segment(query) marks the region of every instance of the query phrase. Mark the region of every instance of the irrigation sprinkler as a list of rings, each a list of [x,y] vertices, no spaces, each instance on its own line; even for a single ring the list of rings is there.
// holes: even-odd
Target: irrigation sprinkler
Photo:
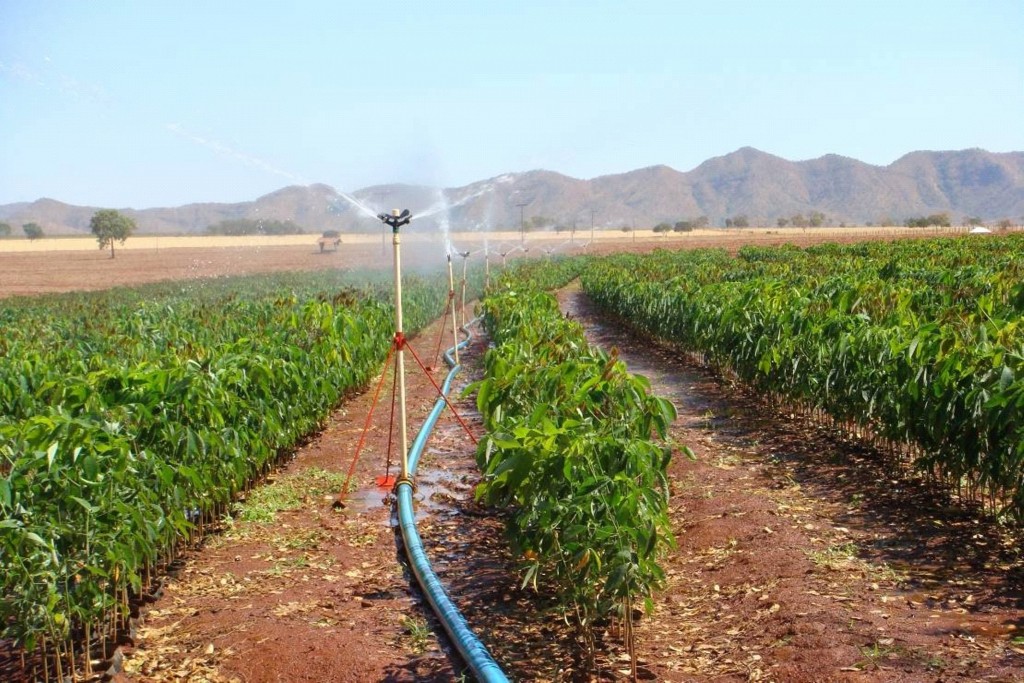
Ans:
[[[395,359],[394,372],[397,395],[392,395],[392,423],[389,429],[389,435],[393,427],[395,398],[399,405],[401,461],[401,478],[396,482],[390,474],[391,454],[391,442],[389,437],[387,469],[386,474],[377,478],[377,485],[383,487],[398,486],[403,483],[410,484],[410,450],[408,440],[404,353],[407,348],[413,359],[475,444],[476,439],[465,422],[447,398],[446,393],[436,382],[416,352],[404,337],[400,240],[400,227],[409,223],[412,219],[409,210],[399,212],[396,208],[391,214],[381,214],[377,216],[384,224],[392,228],[394,252],[395,286],[395,335],[384,364],[385,368],[390,367],[391,359]],[[334,504],[338,508],[345,508],[345,499],[373,418],[374,411],[387,373],[383,372],[375,390],[359,441],[355,449],[344,485]],[[457,334],[454,322],[454,298],[450,259],[449,255],[450,298],[452,302],[453,332]]]
[[[461,300],[462,322],[462,326],[466,327],[466,300],[467,278],[467,267],[468,259],[471,254],[470,250],[463,252],[459,251],[458,254],[463,258],[463,264],[461,286]]]
[[[395,297],[395,340],[399,402],[401,462],[401,480],[408,480],[408,442],[404,361],[404,343],[401,266],[400,227],[409,223],[412,217],[408,208],[401,212],[395,208],[391,214],[379,214],[378,218],[386,225],[392,227],[393,241]]]
[[[504,271],[506,267],[507,261],[507,257],[513,254],[518,251],[522,251],[526,254],[529,250],[529,247],[517,246],[511,247],[513,248],[499,250],[498,253],[501,257],[502,261],[502,270]]]
[[[459,365],[458,334],[457,332],[458,324],[456,317],[454,280],[451,254],[449,250],[447,254],[447,265],[449,285],[449,300],[451,316],[455,364]]]

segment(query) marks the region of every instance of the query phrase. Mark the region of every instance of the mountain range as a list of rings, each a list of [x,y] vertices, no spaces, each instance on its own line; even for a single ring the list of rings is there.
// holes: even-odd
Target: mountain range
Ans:
[[[452,230],[519,229],[521,222],[536,227],[557,225],[567,227],[644,227],[707,216],[712,225],[723,225],[726,218],[747,215],[750,225],[774,225],[778,218],[820,211],[830,224],[901,224],[906,218],[947,212],[955,224],[969,216],[991,221],[1007,218],[1019,223],[1024,215],[1024,152],[994,153],[979,149],[911,152],[885,167],[831,154],[812,160],[790,161],[747,146],[727,155],[709,159],[686,173],[662,165],[584,180],[545,170],[506,174],[453,189],[398,184],[367,187],[346,194],[323,184],[286,187],[248,202],[190,204],[173,208],[119,209],[136,221],[140,233],[171,234],[203,233],[211,224],[234,219],[293,221],[307,231],[367,231],[380,226],[374,214],[395,207],[411,209],[415,218],[410,229],[438,229],[445,221]],[[90,216],[100,207],[76,206],[45,198],[34,202],[0,205],[0,220],[17,228],[28,221],[38,223],[48,235],[88,233]]]

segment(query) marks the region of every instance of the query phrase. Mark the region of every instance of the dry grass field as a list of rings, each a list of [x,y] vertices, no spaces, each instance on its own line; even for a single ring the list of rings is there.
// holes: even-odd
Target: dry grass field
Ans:
[[[123,285],[269,272],[391,267],[392,255],[390,235],[375,234],[345,235],[338,251],[319,252],[316,235],[248,237],[201,236],[188,237],[138,236],[130,238],[113,259],[90,238],[55,238],[35,240],[0,240],[0,297],[101,289]],[[579,230],[573,238],[567,233],[527,233],[523,242],[518,232],[492,233],[485,237],[478,233],[455,233],[450,237],[454,249],[474,251],[471,261],[481,258],[486,244],[493,267],[500,267],[503,252],[507,259],[578,252],[646,251],[657,248],[694,248],[715,246],[735,249],[745,244],[811,244],[829,241],[847,242],[871,239],[891,239],[913,235],[934,236],[933,230],[894,228],[865,228],[789,229],[700,230],[689,233],[656,234],[647,229],[629,233],[618,231],[595,231],[593,245],[589,245],[590,231]],[[413,268],[444,264],[445,242],[441,236],[410,233],[402,235],[403,263]]]

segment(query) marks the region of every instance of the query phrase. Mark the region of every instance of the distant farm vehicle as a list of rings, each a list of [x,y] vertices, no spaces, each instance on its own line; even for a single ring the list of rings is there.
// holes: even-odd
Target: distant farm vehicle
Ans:
[[[342,242],[339,231],[335,230],[328,230],[323,232],[321,237],[318,240],[319,251],[323,253],[328,250],[332,251],[336,251]]]

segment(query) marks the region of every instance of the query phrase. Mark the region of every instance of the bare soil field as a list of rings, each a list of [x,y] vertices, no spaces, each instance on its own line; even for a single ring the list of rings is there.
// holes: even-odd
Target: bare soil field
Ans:
[[[107,251],[99,252],[93,239],[0,240],[0,297],[103,289],[126,285],[274,272],[390,267],[392,256],[390,234],[383,241],[381,234],[347,235],[337,251],[319,252],[314,235],[268,238],[182,237],[132,237],[112,260]],[[690,248],[723,247],[735,250],[745,244],[786,244],[808,245],[829,241],[847,242],[914,236],[936,236],[932,230],[833,228],[813,230],[775,230],[759,229],[723,231],[703,230],[690,233],[669,233],[596,231],[591,245],[588,232],[578,231],[574,238],[565,233],[527,233],[522,241],[518,233],[496,233],[485,236],[478,234],[452,234],[453,248],[472,251],[471,263],[479,263],[484,247],[489,250],[492,267],[500,267],[503,252],[508,259],[577,252],[608,253],[619,251],[648,251],[659,248]],[[442,265],[446,245],[440,237],[412,233],[403,236],[403,263],[413,267]]]

